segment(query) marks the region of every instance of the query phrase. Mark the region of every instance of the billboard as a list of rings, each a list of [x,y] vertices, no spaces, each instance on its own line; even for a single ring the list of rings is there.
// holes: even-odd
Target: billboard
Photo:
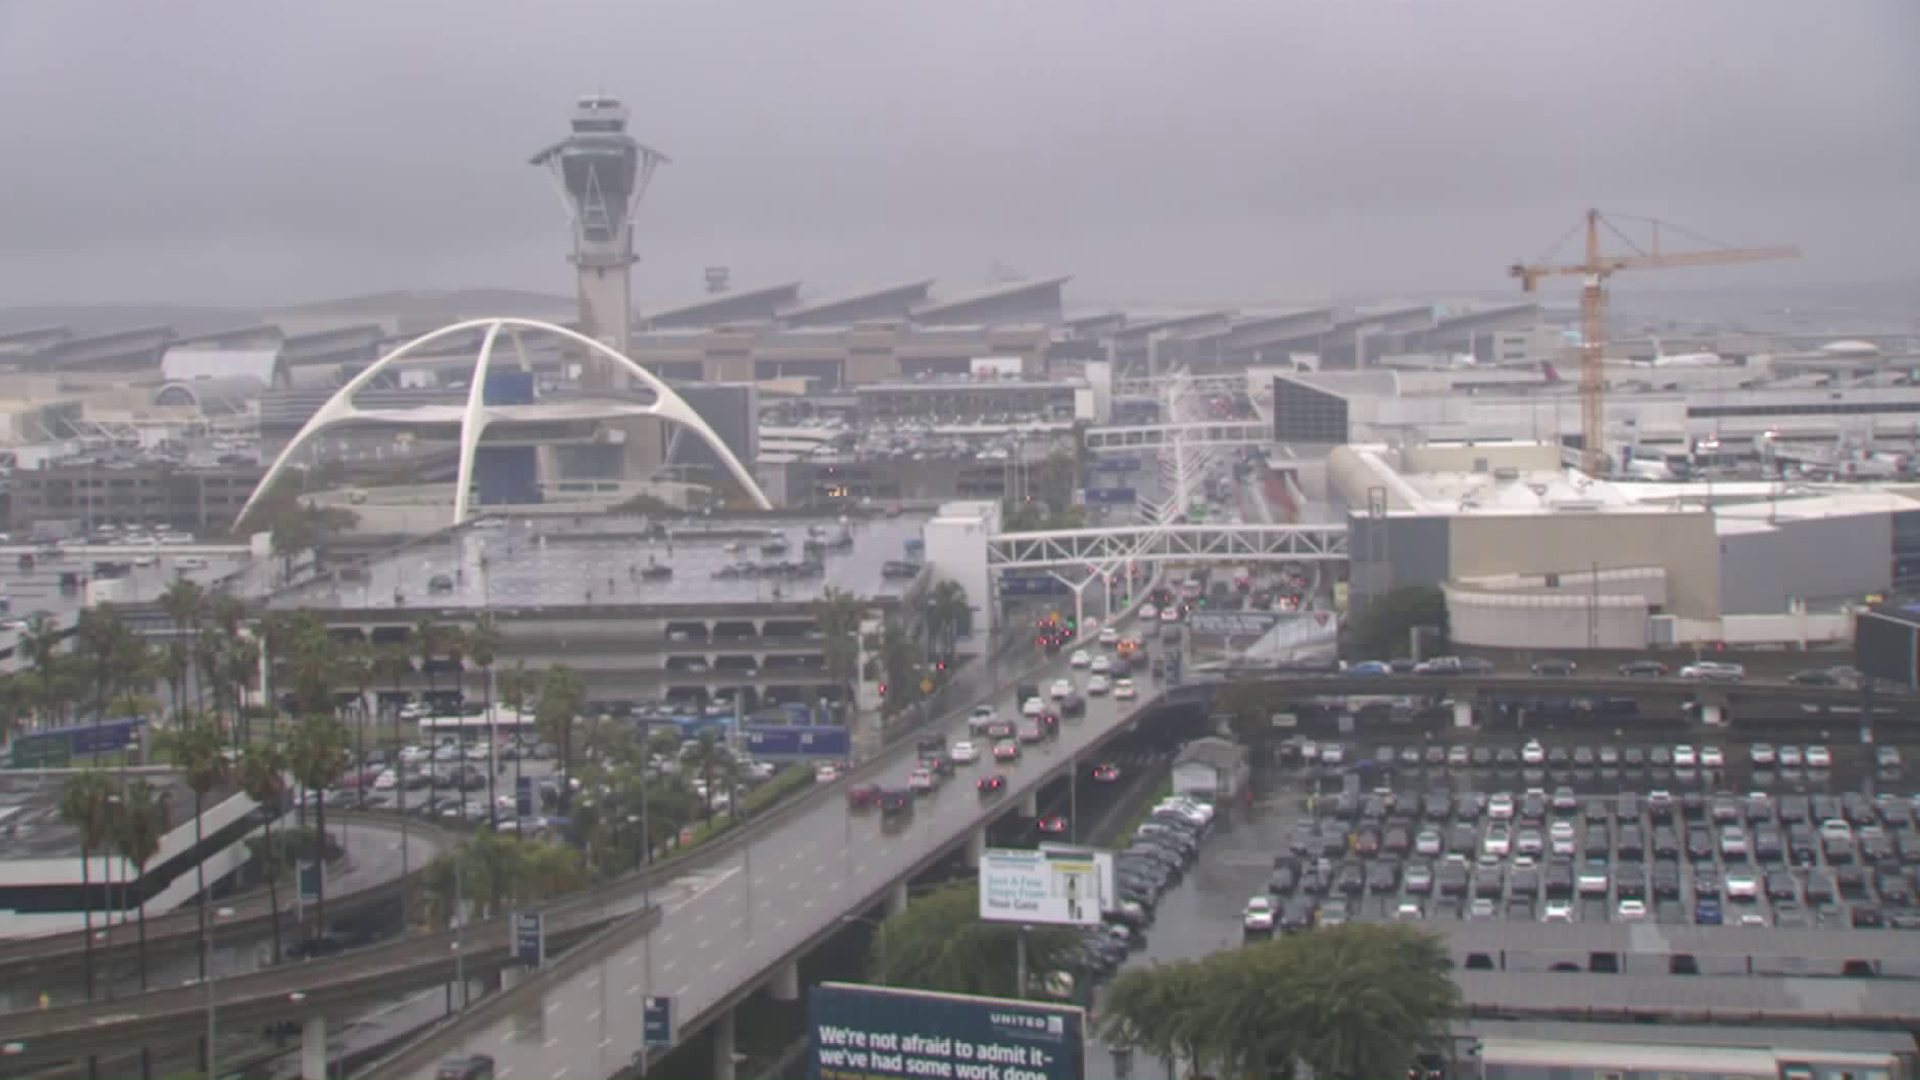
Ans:
[[[1137,499],[1137,490],[1131,487],[1098,487],[1088,486],[1085,490],[1085,503],[1092,505],[1132,505]]]
[[[1110,852],[1050,844],[1040,851],[989,849],[982,856],[979,874],[980,917],[984,920],[1046,925],[1098,926],[1115,895],[1113,860]]]
[[[1046,573],[1022,574],[1007,572],[999,576],[999,593],[1004,597],[1071,595],[1072,589],[1065,581]]]
[[[1085,1080],[1085,1012],[1076,1007],[953,994],[825,982],[812,988],[809,997],[809,1080],[887,1080],[934,1077],[956,1080]]]
[[[837,726],[749,725],[743,730],[748,748],[755,757],[783,757],[845,758],[849,756],[850,744],[847,729]]]

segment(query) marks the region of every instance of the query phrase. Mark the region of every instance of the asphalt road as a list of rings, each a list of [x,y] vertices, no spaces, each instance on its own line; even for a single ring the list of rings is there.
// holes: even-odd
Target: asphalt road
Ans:
[[[1038,784],[1040,777],[1134,715],[1135,703],[1091,698],[1085,719],[1063,721],[1058,739],[1026,750],[1016,763],[962,765],[959,775],[930,797],[922,798],[909,820],[884,822],[876,811],[851,812],[840,799],[823,800],[720,864],[707,868],[687,894],[665,905],[663,921],[654,931],[548,991],[539,1004],[465,1038],[458,1052],[493,1055],[498,1080],[583,1080],[609,1076],[627,1067],[640,1047],[640,997],[661,994],[673,997],[676,1022],[691,1036],[698,1018],[850,912],[878,901],[892,882],[908,874],[932,853],[962,839],[982,818],[972,778],[993,768],[1008,774],[1010,791]],[[885,754],[887,785],[903,786],[916,754],[910,745]],[[939,727],[950,740],[967,737],[965,718],[957,716]],[[1064,654],[1039,680],[1043,684],[1068,671]],[[1009,692],[993,702],[1007,716],[1016,709]],[[1018,807],[1011,794],[1001,800],[1009,812]]]

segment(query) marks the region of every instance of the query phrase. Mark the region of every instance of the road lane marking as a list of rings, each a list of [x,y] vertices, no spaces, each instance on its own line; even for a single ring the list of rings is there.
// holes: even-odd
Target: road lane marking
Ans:
[[[784,918],[781,918],[776,921],[776,930],[785,928],[788,924],[788,920]]]
[[[816,900],[813,898],[808,898],[803,903],[803,908],[808,909],[812,909],[816,904]]]
[[[684,997],[690,989],[690,984],[682,984],[675,992],[674,997]]]
[[[678,961],[669,959],[671,960],[666,961],[662,968],[663,974],[672,970],[676,965]]]
[[[497,1080],[505,1080],[513,1071],[513,1067],[509,1065],[503,1067],[497,1071],[496,1076]]]
[[[551,1080],[559,1080],[567,1074],[569,1070],[568,1066],[563,1066],[551,1073]]]
[[[854,871],[854,875],[865,875],[867,867],[865,863],[855,864]]]
[[[612,1041],[611,1038],[605,1038],[599,1041],[599,1048],[603,1050],[610,1045]]]
[[[627,987],[626,996],[635,996],[641,991],[642,986],[638,984]]]
[[[559,1009],[562,1003],[556,1002],[547,1006],[545,1010],[546,1014],[550,1015],[558,1009]]]
[[[631,967],[639,962],[641,958],[638,954],[627,958],[625,962],[627,966]]]
[[[727,961],[723,959],[715,962],[712,966],[712,970],[716,973],[719,973],[724,967]]]
[[[737,917],[730,922],[730,929],[738,929],[744,925],[745,919]]]
[[[560,1040],[559,1036],[555,1035],[548,1038],[543,1042],[543,1049],[550,1049],[556,1045]]]
[[[702,939],[698,945],[698,951],[704,952],[711,946],[711,939]]]
[[[787,884],[787,890],[792,891],[797,890],[799,883],[798,881],[789,881]]]
[[[586,986],[590,988],[597,987],[601,981],[599,976],[596,975],[587,980]]]
[[[591,1023],[598,1020],[602,1014],[600,1010],[596,1009],[589,1013],[586,1018],[587,1022]]]

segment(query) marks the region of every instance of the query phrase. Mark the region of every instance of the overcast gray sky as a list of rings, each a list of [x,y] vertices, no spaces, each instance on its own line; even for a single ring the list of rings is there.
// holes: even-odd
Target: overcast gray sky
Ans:
[[[570,292],[562,211],[528,154],[563,134],[572,99],[601,87],[630,101],[634,134],[671,155],[641,212],[640,306],[696,294],[704,265],[730,264],[737,285],[801,278],[815,291],[938,274],[947,290],[981,283],[993,261],[1030,273],[1073,272],[1076,297],[1250,300],[1349,293],[1497,289],[1507,260],[1542,253],[1587,204],[1674,220],[1727,243],[1799,242],[1809,255],[1790,267],[1662,273],[1673,286],[1752,281],[1844,282],[1920,276],[1920,10],[1915,0],[912,0],[325,0],[0,0],[0,303],[119,301],[273,303],[380,291],[494,285]]]

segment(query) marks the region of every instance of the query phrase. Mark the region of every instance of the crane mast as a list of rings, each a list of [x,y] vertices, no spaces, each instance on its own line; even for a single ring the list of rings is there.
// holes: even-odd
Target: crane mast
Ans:
[[[1520,280],[1524,292],[1536,292],[1542,277],[1577,276],[1581,278],[1581,348],[1579,385],[1583,460],[1590,475],[1603,475],[1610,470],[1610,458],[1605,442],[1604,411],[1605,390],[1604,369],[1607,279],[1622,270],[1736,264],[1797,257],[1800,253],[1795,247],[1738,248],[1721,247],[1675,252],[1660,250],[1660,221],[1642,218],[1650,228],[1650,243],[1643,249],[1598,210],[1589,208],[1584,217],[1585,259],[1578,264],[1516,263],[1509,267],[1509,275]],[[1634,250],[1632,254],[1609,255],[1601,251],[1601,231],[1604,226]]]

